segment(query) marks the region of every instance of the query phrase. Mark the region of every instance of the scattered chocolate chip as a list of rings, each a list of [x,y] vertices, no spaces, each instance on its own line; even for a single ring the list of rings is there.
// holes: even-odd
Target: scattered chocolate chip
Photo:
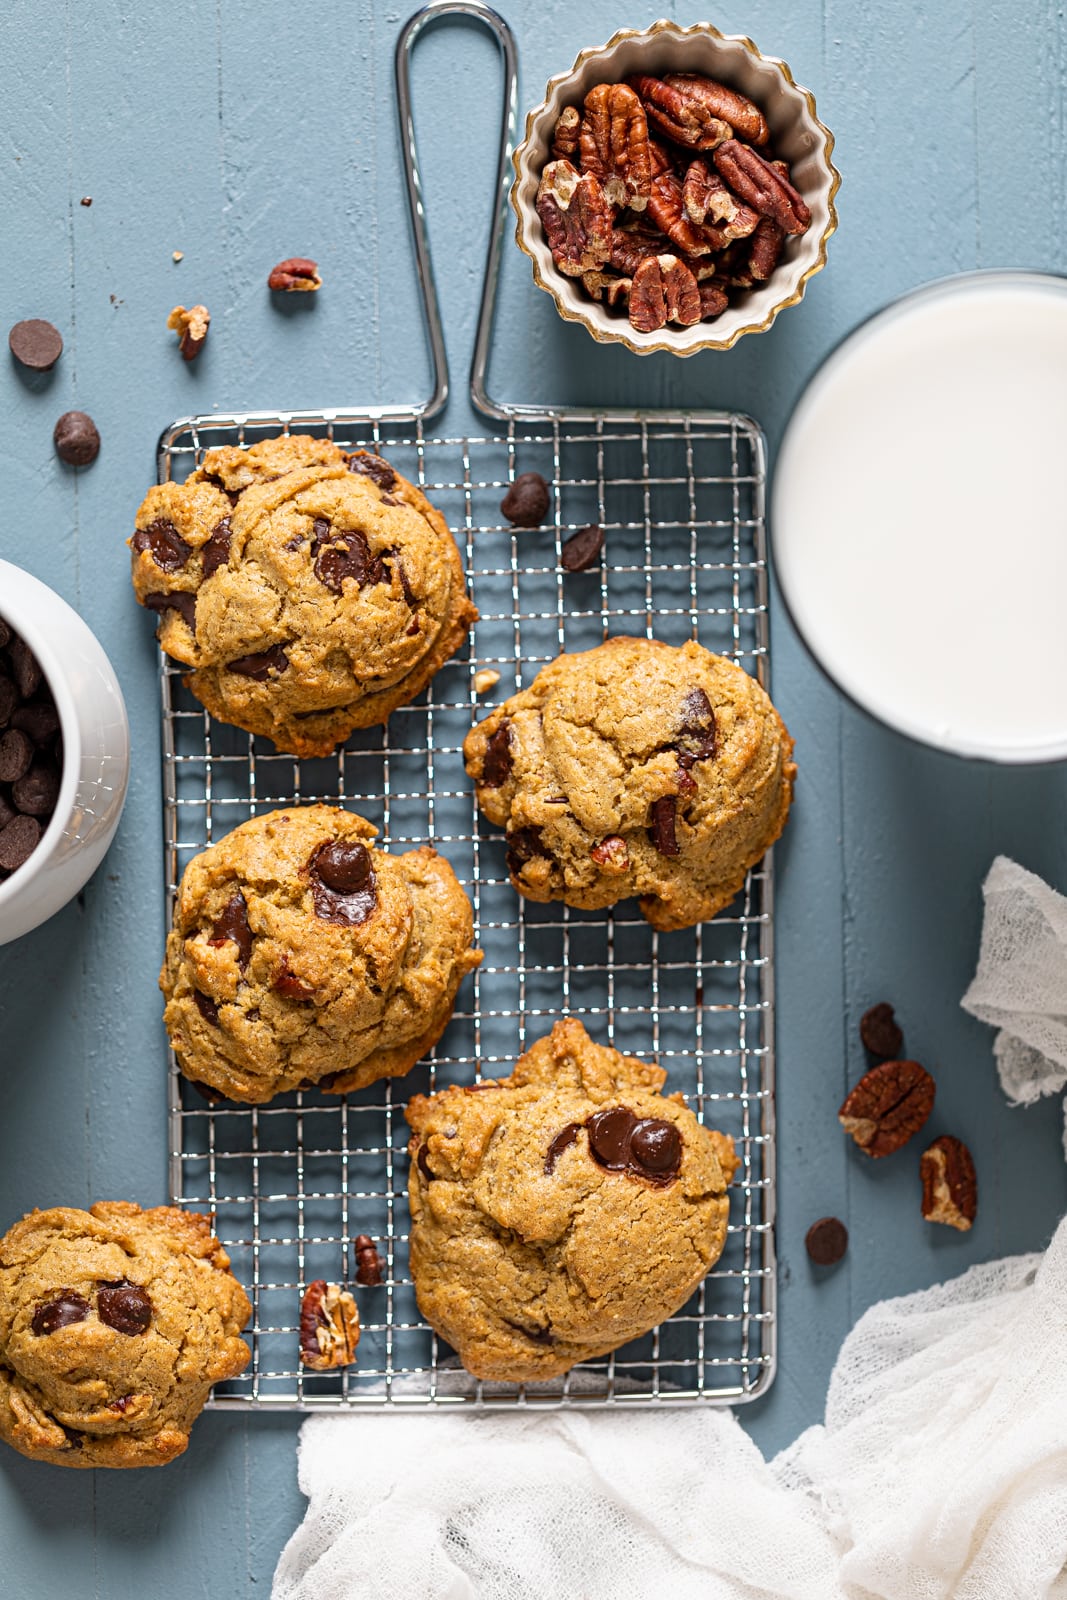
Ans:
[[[567,1124],[552,1141],[546,1154],[544,1165],[544,1173],[550,1176],[559,1157],[576,1139],[581,1125],[573,1122]]]
[[[348,471],[367,476],[384,490],[391,490],[397,484],[397,475],[392,467],[380,456],[359,450],[348,459]]]
[[[369,1236],[361,1234],[353,1241],[356,1261],[356,1283],[365,1286],[379,1285],[382,1281],[382,1269],[377,1249]]]
[[[8,650],[8,657],[19,693],[25,700],[35,694],[43,679],[42,669],[29,647],[19,636],[15,635],[11,640]]]
[[[43,371],[51,370],[63,351],[63,340],[58,330],[50,322],[40,319],[29,319],[16,323],[11,329],[9,335],[9,346],[14,357],[22,365],[32,370]]]
[[[87,1319],[91,1308],[88,1300],[72,1288],[62,1288],[49,1300],[38,1305],[35,1309],[31,1322],[32,1333],[37,1336],[47,1336],[64,1327],[79,1323]]]
[[[358,841],[337,840],[324,842],[307,862],[315,913],[322,920],[344,926],[359,926],[369,918],[377,905],[377,888],[371,855],[366,846]]]
[[[504,719],[487,741],[483,763],[482,782],[484,786],[493,788],[500,787],[511,773],[513,762],[511,750],[510,723],[509,719]]]
[[[168,573],[180,570],[185,566],[192,552],[192,547],[181,537],[173,523],[163,518],[157,518],[144,528],[136,529],[132,539],[132,548],[139,554],[148,551],[158,568]]]
[[[604,544],[604,530],[600,525],[592,524],[580,528],[562,544],[560,558],[561,566],[566,570],[572,572],[585,571],[596,563]]]
[[[95,461],[100,449],[100,435],[90,415],[80,411],[72,411],[62,415],[56,422],[53,435],[54,445],[57,454],[65,463],[75,466],[85,466]]]
[[[27,733],[12,727],[0,736],[0,782],[11,784],[22,778],[29,771],[34,755],[34,743]]]
[[[435,1175],[430,1168],[428,1160],[427,1149],[426,1144],[420,1144],[417,1156],[417,1165],[419,1170],[423,1175],[427,1182],[434,1181]]]
[[[13,873],[26,862],[39,842],[43,831],[40,823],[35,817],[19,815],[8,823],[0,833],[0,869]]]
[[[676,857],[681,853],[676,834],[676,818],[677,802],[675,796],[665,796],[652,803],[651,812],[650,838],[656,849],[666,857]]]
[[[280,643],[264,651],[250,654],[233,660],[227,663],[227,670],[260,682],[266,681],[272,671],[281,674],[288,669],[289,663],[286,647]]]
[[[712,758],[716,752],[716,723],[713,708],[707,695],[702,688],[696,687],[687,692],[682,707],[682,720],[678,733],[678,764],[686,772],[697,762]]]
[[[150,1325],[153,1313],[153,1304],[144,1289],[128,1280],[122,1280],[100,1283],[97,1294],[97,1310],[100,1321],[117,1332],[129,1337],[143,1334]]]
[[[510,486],[500,505],[501,513],[516,527],[535,528],[541,525],[549,509],[550,495],[547,483],[539,473],[529,472],[518,476]]]
[[[210,1024],[215,1026],[219,1026],[219,1014],[217,1005],[211,997],[201,991],[193,989],[193,1000],[202,1018]]]
[[[10,714],[10,726],[24,732],[39,746],[47,744],[59,732],[60,722],[57,710],[51,702],[40,701],[23,704]],[[0,712],[2,712],[3,684],[4,680],[0,680]],[[4,718],[0,714],[0,723]]]
[[[12,787],[12,798],[15,805],[22,814],[40,819],[49,816],[55,808],[60,786],[59,772],[50,763],[37,759],[26,774],[17,780]]]
[[[680,1168],[682,1152],[682,1140],[678,1129],[675,1124],[665,1119],[641,1119],[632,1132],[630,1144],[632,1155],[640,1167],[656,1175],[675,1174]]]
[[[524,865],[532,859],[548,857],[548,852],[543,845],[541,827],[531,825],[507,832],[505,836],[506,850],[506,863],[510,873],[517,876]]]
[[[824,1217],[812,1224],[805,1237],[805,1247],[811,1260],[821,1266],[833,1265],[842,1259],[848,1247],[848,1230],[842,1222],[834,1217]]]
[[[227,515],[216,525],[209,539],[201,549],[202,567],[202,578],[205,582],[221,567],[228,564],[232,536],[231,519]]]
[[[143,603],[148,610],[161,614],[168,610],[176,611],[195,635],[196,592],[174,591],[149,593],[145,597]]]
[[[870,1054],[882,1060],[894,1060],[900,1058],[904,1043],[902,1031],[895,1020],[894,1008],[884,1001],[865,1011],[859,1026],[861,1041]]]
[[[239,890],[231,896],[214,922],[209,943],[216,948],[231,940],[238,946],[238,962],[242,971],[246,970],[251,957],[253,946],[253,935],[248,921],[246,900]]]

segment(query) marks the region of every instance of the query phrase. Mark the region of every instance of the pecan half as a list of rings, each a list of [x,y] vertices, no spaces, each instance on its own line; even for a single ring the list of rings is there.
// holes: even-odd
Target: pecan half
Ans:
[[[765,282],[770,278],[779,262],[784,244],[785,234],[779,224],[769,217],[762,217],[752,235],[747,267],[748,275],[753,283]]]
[[[277,291],[316,291],[323,285],[316,262],[308,258],[287,258],[272,269],[268,278],[268,288]]]
[[[599,268],[608,258],[613,220],[613,213],[596,178],[591,174],[579,174],[567,160],[559,160],[546,166],[539,186],[536,204],[555,263],[566,275],[577,276]]]
[[[184,360],[191,361],[198,356],[206,340],[210,323],[210,313],[204,305],[197,305],[187,309],[183,306],[179,305],[174,307],[167,319],[167,328],[178,334],[180,352]]]
[[[707,149],[733,137],[734,127],[722,114],[713,110],[704,85],[714,90],[722,87],[688,75],[672,75],[662,79],[646,75],[635,75],[629,79],[630,85],[639,96],[649,119],[675,142],[689,148]]]
[[[670,250],[670,242],[661,231],[643,226],[613,228],[609,246],[608,265],[626,278],[631,278],[643,260],[650,256],[666,253]]]
[[[566,107],[561,113],[556,125],[551,149],[552,159],[573,159],[578,151],[581,122],[581,115],[575,107]]]
[[[587,293],[595,300],[604,302],[611,308],[626,304],[632,284],[631,278],[603,272],[583,273],[582,282]]]
[[[762,215],[769,216],[788,234],[804,233],[811,222],[811,213],[803,198],[784,174],[748,146],[730,138],[714,150],[712,158],[718,171],[732,190],[748,205]]]
[[[714,281],[710,280],[698,283],[701,311],[701,320],[712,320],[720,315],[728,306],[728,296],[724,286]]]
[[[898,1060],[883,1063],[869,1070],[849,1093],[838,1114],[838,1120],[860,1148],[873,1158],[881,1158],[897,1151],[925,1124],[933,1108],[935,1093],[934,1081],[921,1065],[914,1061]]]
[[[647,120],[640,99],[626,84],[604,84],[596,85],[586,96],[579,141],[581,171],[593,175],[600,183],[609,205],[644,211],[649,197],[651,177]]]
[[[966,1144],[952,1136],[941,1136],[920,1157],[920,1174],[922,1182],[922,1214],[927,1221],[946,1224],[960,1231],[969,1231],[975,1219],[977,1210],[977,1186],[974,1162]]]
[[[647,211],[648,217],[678,250],[689,256],[707,255],[712,247],[703,228],[693,224],[685,213],[682,181],[674,171],[661,165],[657,172],[655,162]]]
[[[702,316],[700,295],[696,280],[689,268],[674,255],[664,255],[645,259],[633,279],[629,302],[629,320],[637,331],[650,332],[660,329],[669,321],[688,326],[698,322]]]
[[[325,1371],[353,1364],[360,1335],[359,1313],[353,1296],[339,1285],[316,1279],[308,1287],[302,1299],[299,1334],[301,1364],[313,1370]]]

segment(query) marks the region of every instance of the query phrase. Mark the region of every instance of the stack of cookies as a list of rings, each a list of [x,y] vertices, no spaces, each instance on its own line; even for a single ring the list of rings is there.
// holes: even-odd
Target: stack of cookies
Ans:
[[[549,1379],[645,1333],[687,1301],[723,1249],[736,1156],[731,1139],[702,1125],[679,1097],[663,1095],[665,1072],[595,1042],[576,1019],[561,1019],[518,1060],[511,1075],[410,1100],[410,1263],[421,1313],[476,1377],[521,1382]],[[157,615],[162,649],[189,670],[184,682],[211,714],[298,756],[322,756],[416,697],[460,646],[476,619],[456,544],[439,512],[383,458],[308,437],[285,436],[250,447],[210,450],[189,480],[149,491],[130,540],[136,598]],[[428,843],[400,855],[375,847],[376,828],[352,811],[315,803],[256,815],[192,859],[182,878],[160,979],[166,1027],[180,1070],[206,1097],[259,1105],[298,1087],[342,1095],[408,1072],[443,1035],[464,977],[478,965],[472,906],[452,867]],[[470,731],[463,753],[482,813],[502,830],[511,884],[525,898],[599,909],[633,897],[654,928],[683,929],[717,914],[784,827],[793,793],[792,742],[765,692],[742,669],[698,646],[615,637],[582,655],[562,655]],[[177,1455],[212,1382],[242,1370],[248,1303],[205,1219],[117,1204],[30,1214],[0,1241],[0,1434],[29,1456],[76,1465],[141,1465]],[[301,1357],[314,1369],[352,1359],[359,1326],[352,1295],[318,1281],[301,1317]]]

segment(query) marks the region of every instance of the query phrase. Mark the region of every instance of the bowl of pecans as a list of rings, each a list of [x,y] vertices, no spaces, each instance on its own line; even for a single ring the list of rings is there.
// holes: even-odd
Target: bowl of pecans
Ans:
[[[812,93],[796,84],[786,63],[763,54],[745,37],[724,35],[707,23],[686,28],[661,20],[643,31],[621,30],[603,47],[581,51],[571,70],[551,78],[543,101],[528,115],[525,137],[515,153],[511,201],[517,216],[516,242],[531,259],[535,282],[553,297],[563,318],[581,323],[598,342],[619,342],[639,355],[662,349],[685,357],[703,349],[729,349],[743,334],[767,330],[781,310],[801,300],[807,280],[825,264],[827,243],[837,224],[834,200],[841,179],[832,162],[833,136],[818,118]]]

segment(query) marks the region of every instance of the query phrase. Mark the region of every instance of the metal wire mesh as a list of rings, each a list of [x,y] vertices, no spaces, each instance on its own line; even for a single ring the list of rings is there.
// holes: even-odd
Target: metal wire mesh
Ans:
[[[257,1107],[206,1104],[171,1066],[171,1191],[174,1204],[209,1212],[253,1301],[252,1361],[244,1376],[215,1390],[213,1405],[303,1409],[440,1405],[523,1406],[751,1399],[768,1386],[774,1368],[772,890],[770,857],[752,872],[735,905],[703,927],[657,935],[627,902],[604,914],[524,903],[507,882],[502,836],[478,815],[459,749],[470,724],[561,652],[590,648],[612,633],[647,634],[677,645],[692,637],[768,681],[763,446],[758,428],[740,416],[559,417],[511,423],[498,438],[425,438],[418,420],[336,413],[199,419],[175,425],[161,445],[160,475],[184,478],[212,445],[249,444],[284,430],[328,434],[345,447],[375,449],[425,490],[455,530],[480,616],[468,647],[417,700],[326,759],[299,761],[207,717],[162,659],[167,903],[189,858],[251,815],[289,803],[340,802],[378,824],[381,844],[397,852],[430,841],[449,859],[472,899],[483,964],[461,988],[454,1018],[438,1047],[410,1074],[341,1099],[305,1090]],[[580,1017],[594,1038],[661,1064],[702,1120],[733,1134],[742,1163],[733,1187],[728,1242],[719,1264],[682,1312],[642,1339],[553,1383],[523,1387],[474,1381],[419,1318],[408,1267],[405,1099],[449,1084],[508,1074],[518,1054],[564,1013]],[[356,1367],[325,1375],[300,1370],[297,1327],[302,1290],[315,1278],[346,1282],[357,1294],[363,1330]],[[551,521],[537,532],[504,524],[498,504],[510,479],[532,469],[553,485]],[[606,529],[605,561],[587,573],[565,574],[558,562],[561,539],[591,521]],[[374,1237],[384,1266],[382,1286],[354,1288],[354,1237]],[[500,681],[479,697],[473,677],[488,667]]]

